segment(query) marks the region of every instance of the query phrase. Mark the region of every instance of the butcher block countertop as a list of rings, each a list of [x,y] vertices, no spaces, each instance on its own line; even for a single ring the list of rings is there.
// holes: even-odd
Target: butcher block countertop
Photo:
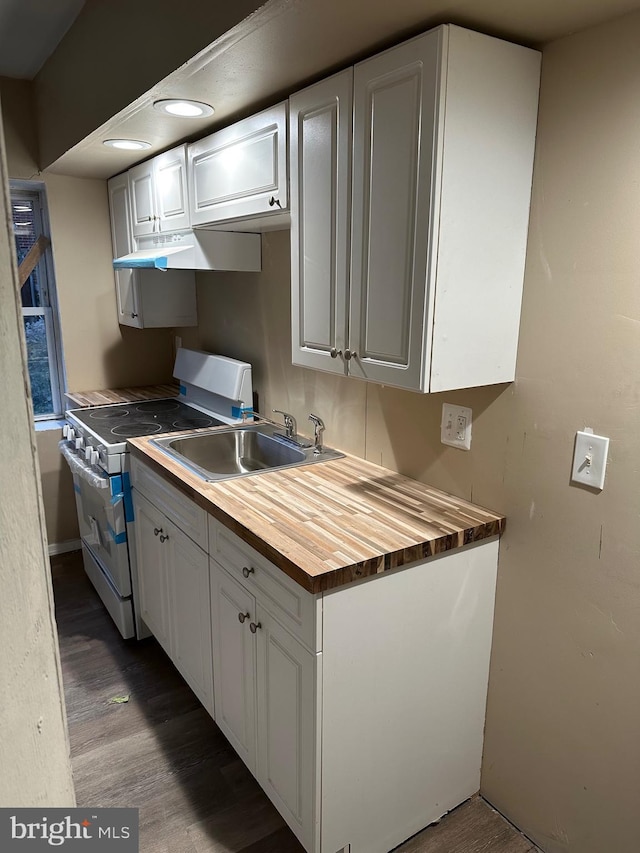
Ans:
[[[110,405],[160,399],[178,396],[180,387],[174,383],[149,386],[78,392],[67,392],[65,395],[69,403],[69,407],[83,408],[91,406]]]
[[[129,439],[131,451],[311,593],[324,591],[502,533],[506,519],[501,515],[450,495],[417,481],[353,456],[324,462],[209,483],[193,474],[151,444],[150,437]]]

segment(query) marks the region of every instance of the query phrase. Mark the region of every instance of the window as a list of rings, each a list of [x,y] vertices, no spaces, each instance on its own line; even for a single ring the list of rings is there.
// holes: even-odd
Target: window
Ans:
[[[64,378],[60,331],[51,252],[48,248],[21,289],[21,295],[32,400],[36,421],[62,415]],[[18,267],[40,235],[48,236],[49,232],[43,184],[28,182],[11,182],[11,206]]]

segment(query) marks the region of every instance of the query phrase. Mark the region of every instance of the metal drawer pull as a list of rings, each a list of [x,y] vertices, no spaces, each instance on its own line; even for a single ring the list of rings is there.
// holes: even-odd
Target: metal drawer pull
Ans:
[[[280,208],[282,208],[281,202],[273,196],[269,199],[269,206],[274,207],[272,206],[276,205]]]
[[[344,352],[344,356],[345,360],[349,361],[352,358],[357,358],[357,354],[354,350],[353,353],[350,349],[346,348]]]
[[[250,568],[246,566],[242,568],[242,573],[245,578],[249,578],[251,574],[255,572],[254,568],[252,567]]]
[[[250,617],[250,613],[249,612],[245,613],[242,613],[242,612],[238,614],[238,618],[240,623],[244,623],[246,619]]]
[[[154,528],[154,535],[157,536],[163,532],[162,528]]]
[[[254,634],[256,633],[258,629],[262,627],[260,622],[257,623],[251,622],[249,626],[251,632]]]
[[[163,543],[169,539],[169,535],[160,535],[160,541],[163,542]]]
[[[334,347],[333,346],[330,350],[330,355],[332,359],[334,359],[343,354],[341,349],[340,351]]]

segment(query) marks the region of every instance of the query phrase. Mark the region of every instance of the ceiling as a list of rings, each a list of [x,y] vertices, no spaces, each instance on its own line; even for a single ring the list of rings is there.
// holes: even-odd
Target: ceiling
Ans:
[[[47,59],[55,49],[83,7],[85,0],[0,0],[0,76],[32,80]]]
[[[181,141],[196,138],[278,100],[310,82],[388,46],[446,21],[535,47],[640,8],[640,0],[482,0],[292,0],[270,0],[250,16],[124,108],[67,151],[48,169],[61,174],[106,178]],[[55,26],[50,25],[50,50],[57,44],[55,32],[62,32],[82,3],[78,0],[0,0],[0,32],[4,31],[3,22],[17,20],[15,6],[52,7],[64,12]],[[215,115],[210,119],[186,120],[162,115],[152,108],[153,100],[170,97],[186,97],[203,100],[215,107]],[[106,149],[102,140],[113,136],[146,140],[153,146],[149,151],[133,153]],[[46,28],[46,16],[32,20],[30,34]],[[13,8],[13,17],[2,17]],[[34,38],[34,55],[39,40]],[[42,60],[34,58],[31,66]]]

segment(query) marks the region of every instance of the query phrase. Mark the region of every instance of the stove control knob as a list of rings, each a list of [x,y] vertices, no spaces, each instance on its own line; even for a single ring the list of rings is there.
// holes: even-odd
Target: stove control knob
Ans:
[[[92,449],[91,452],[91,464],[94,465],[98,465],[100,460],[100,455],[98,451]]]
[[[68,438],[69,426],[69,424],[65,423],[63,427],[63,438],[66,439]]]
[[[68,425],[67,437],[66,435],[68,441],[74,441],[75,437],[75,431],[73,427],[69,426]]]
[[[80,436],[80,437],[76,438],[75,442],[75,446],[76,450],[82,450],[84,447],[84,438]]]
[[[88,445],[85,449],[85,460],[89,462],[91,461],[92,448]]]

